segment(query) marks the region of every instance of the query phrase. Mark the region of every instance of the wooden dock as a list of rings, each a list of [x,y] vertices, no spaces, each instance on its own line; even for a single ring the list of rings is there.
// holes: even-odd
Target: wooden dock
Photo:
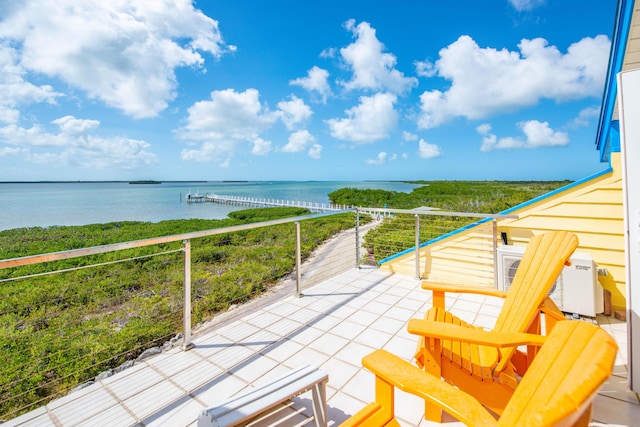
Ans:
[[[312,202],[274,199],[224,195],[207,194],[203,195],[187,195],[184,200],[188,203],[201,203],[205,202],[227,204],[249,207],[291,207],[306,208],[313,212],[323,212],[349,210],[355,208],[351,206]]]

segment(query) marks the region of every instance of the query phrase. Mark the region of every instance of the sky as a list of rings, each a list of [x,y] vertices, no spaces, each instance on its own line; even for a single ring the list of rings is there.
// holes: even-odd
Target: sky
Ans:
[[[284,0],[0,0],[0,181],[87,180],[520,180],[579,180],[606,168],[594,146],[614,23],[616,0],[402,0],[395,2],[378,0],[316,1]]]

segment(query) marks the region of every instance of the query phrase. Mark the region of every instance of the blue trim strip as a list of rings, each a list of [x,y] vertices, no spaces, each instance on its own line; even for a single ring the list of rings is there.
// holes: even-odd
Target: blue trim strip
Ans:
[[[613,169],[610,167],[602,171],[569,184],[522,203],[499,213],[500,214],[508,214],[551,197],[568,190],[609,173],[613,172]],[[492,218],[485,218],[460,228],[444,234],[436,238],[427,241],[420,244],[418,248],[422,248],[428,246],[452,236],[460,233],[492,220]],[[415,251],[415,246],[378,261],[378,265],[385,263]]]
[[[612,36],[612,42],[608,68],[598,127],[595,144],[596,144],[596,149],[600,151],[600,157],[601,161],[606,161],[609,157],[609,151],[613,152],[614,144],[609,144],[611,121],[615,105],[617,93],[617,85],[616,76],[622,69],[627,42],[631,24],[631,20],[633,13],[634,0],[619,0],[615,24]]]
[[[620,139],[619,120],[612,120],[611,123],[610,130],[609,143],[611,148],[610,152],[614,153],[621,151]]]
[[[600,177],[609,173],[613,172],[611,165],[609,167],[597,173],[574,182],[532,199],[508,209],[499,213],[502,214],[507,214],[523,208],[536,203],[545,199],[551,197],[568,190],[583,184],[587,182]]]

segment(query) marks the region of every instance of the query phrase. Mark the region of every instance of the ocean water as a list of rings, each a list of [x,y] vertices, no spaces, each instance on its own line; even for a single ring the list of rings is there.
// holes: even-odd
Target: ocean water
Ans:
[[[328,194],[337,189],[347,187],[366,189],[382,189],[409,193],[416,185],[398,182],[378,181],[308,181],[249,182],[167,182],[159,184],[130,184],[126,182],[72,183],[0,183],[0,230],[37,226],[44,227],[56,225],[80,225],[128,220],[154,222],[170,219],[186,219],[190,218],[219,219],[226,218],[229,212],[244,208],[235,206],[210,203],[184,203],[186,193],[212,194],[300,201],[319,203],[329,203]]]

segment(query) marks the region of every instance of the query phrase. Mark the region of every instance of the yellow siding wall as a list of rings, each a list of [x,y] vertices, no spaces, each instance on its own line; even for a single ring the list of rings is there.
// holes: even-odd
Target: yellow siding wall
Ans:
[[[562,229],[576,233],[580,242],[577,251],[589,253],[601,269],[606,269],[607,275],[598,277],[601,284],[612,293],[612,304],[617,311],[626,307],[623,205],[620,153],[611,153],[612,172],[598,177],[513,212],[520,218],[498,221],[498,233],[506,231],[509,244],[525,246],[531,236],[545,231]],[[421,249],[420,274],[422,278],[449,282],[470,283],[494,286],[492,243],[486,241],[492,237],[491,222],[479,226]],[[415,276],[415,255],[411,253],[390,261],[380,267],[386,270]]]
[[[601,284],[612,293],[612,303],[615,309],[622,310],[626,306],[623,203],[620,153],[611,153],[613,172],[591,180],[538,203],[512,213],[519,215],[518,220],[504,220],[499,223],[499,230],[507,232],[510,244],[525,245],[531,236],[545,231],[561,229],[575,232],[580,240],[577,251],[589,253],[601,269],[606,269],[608,275],[597,277]]]
[[[632,18],[630,31],[627,40],[627,45],[624,60],[623,71],[627,70],[640,68],[640,3],[636,3],[634,6],[634,10]]]
[[[488,222],[463,232],[447,238],[421,249],[419,264],[419,276],[426,279],[456,283],[494,286],[494,261],[493,228],[492,222]],[[381,269],[386,271],[415,276],[416,272],[415,252],[411,252],[381,265]]]

